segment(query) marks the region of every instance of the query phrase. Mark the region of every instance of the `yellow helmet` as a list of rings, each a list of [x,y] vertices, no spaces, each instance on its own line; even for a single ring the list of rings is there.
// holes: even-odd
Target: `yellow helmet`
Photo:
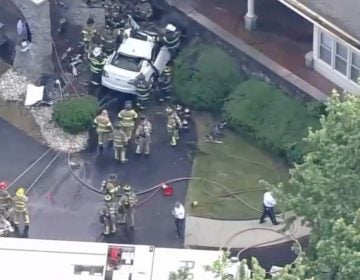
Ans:
[[[21,187],[17,189],[16,194],[17,196],[21,196],[25,195],[25,188]]]
[[[123,187],[123,191],[126,192],[130,192],[132,188],[131,187],[130,185],[126,185]]]

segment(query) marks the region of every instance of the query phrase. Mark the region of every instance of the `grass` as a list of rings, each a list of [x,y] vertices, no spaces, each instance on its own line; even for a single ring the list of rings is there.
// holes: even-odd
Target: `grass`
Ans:
[[[263,179],[271,183],[276,183],[281,181],[286,182],[288,178],[288,168],[279,159],[275,159],[269,154],[255,145],[250,143],[239,135],[227,130],[225,133],[224,143],[220,144],[207,143],[203,141],[203,137],[207,134],[215,121],[209,114],[201,113],[197,113],[194,119],[196,123],[198,134],[200,152],[196,153],[193,166],[192,176],[205,178],[215,181],[224,186],[231,192],[250,191],[237,194],[239,198],[245,201],[248,207],[232,196],[218,197],[228,192],[215,185],[207,182],[195,181],[190,181],[188,189],[186,207],[190,215],[201,217],[219,219],[250,219],[259,217],[259,213],[250,207],[261,209],[263,192],[264,187],[259,184],[259,180]],[[192,201],[198,201],[199,205],[193,209],[190,205]]]

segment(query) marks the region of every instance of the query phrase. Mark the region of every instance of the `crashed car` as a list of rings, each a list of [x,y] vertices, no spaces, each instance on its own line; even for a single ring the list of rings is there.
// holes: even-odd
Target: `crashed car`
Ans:
[[[136,88],[134,84],[136,78],[141,74],[145,75],[145,80],[152,84],[155,80],[164,70],[171,58],[170,50],[165,46],[161,46],[156,42],[157,35],[148,33],[132,29],[127,30],[123,40],[116,52],[115,52],[109,57],[105,66],[104,67],[101,81],[102,85],[110,89],[121,92],[133,94],[136,94]]]

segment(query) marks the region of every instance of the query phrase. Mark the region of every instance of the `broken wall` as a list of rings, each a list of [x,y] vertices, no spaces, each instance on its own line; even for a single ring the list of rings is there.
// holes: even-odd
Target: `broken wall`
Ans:
[[[52,40],[51,33],[50,10],[50,5],[48,0],[11,0],[21,11],[30,28],[32,36],[32,41],[30,50],[21,53],[19,46],[15,47],[14,69],[29,77],[31,80],[36,81],[44,73],[52,73],[54,70],[54,66],[52,60]]]

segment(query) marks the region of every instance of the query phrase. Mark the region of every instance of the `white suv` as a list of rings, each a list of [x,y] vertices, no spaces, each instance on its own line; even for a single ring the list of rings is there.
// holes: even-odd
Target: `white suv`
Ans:
[[[170,60],[171,56],[168,48],[164,46],[160,47],[156,42],[156,36],[137,31],[135,37],[130,28],[126,33],[128,34],[119,47],[117,51],[112,54],[108,59],[106,64],[104,67],[101,82],[103,86],[116,91],[127,93],[136,94],[136,89],[134,85],[134,81],[138,75],[142,73],[145,77],[146,80],[152,83],[157,74],[159,75],[163,72],[166,65]]]

